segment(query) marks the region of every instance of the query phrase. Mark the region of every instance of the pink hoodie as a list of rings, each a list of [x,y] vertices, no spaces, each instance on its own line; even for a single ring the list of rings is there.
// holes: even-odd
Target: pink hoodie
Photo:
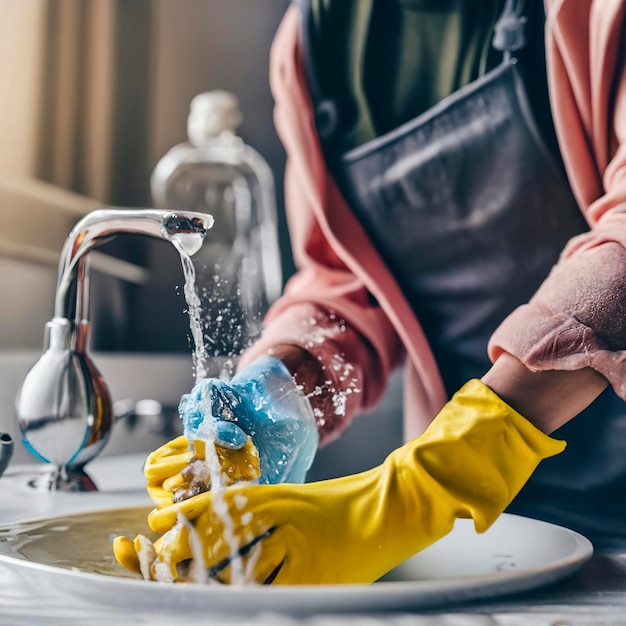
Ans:
[[[400,289],[339,192],[325,164],[316,129],[299,46],[300,12],[294,5],[287,10],[272,45],[270,79],[275,102],[275,125],[288,155],[285,176],[286,209],[298,272],[289,280],[284,294],[268,313],[263,337],[243,356],[243,365],[280,343],[296,344],[321,357],[335,388],[349,390],[334,416],[329,416],[319,430],[324,444],[337,436],[357,411],[371,407],[380,399],[390,373],[407,359],[405,386],[405,439],[419,435],[447,400],[436,363],[423,332]],[[594,368],[603,374],[622,398],[626,397],[626,76],[623,40],[626,15],[624,0],[545,0],[547,18],[546,35],[548,74],[554,121],[571,186],[592,230],[571,240],[549,277],[529,303],[515,310],[494,334],[488,347],[493,360],[503,351],[511,353],[533,370]]]

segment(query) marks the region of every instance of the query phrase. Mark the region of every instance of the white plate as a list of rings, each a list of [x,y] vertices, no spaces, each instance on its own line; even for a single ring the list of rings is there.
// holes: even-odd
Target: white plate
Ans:
[[[200,616],[208,613],[251,614],[269,612],[297,614],[391,610],[432,609],[466,601],[490,598],[537,588],[569,576],[581,567],[592,555],[592,544],[584,537],[566,528],[504,513],[484,535],[476,535],[471,521],[460,520],[449,535],[404,563],[380,582],[370,585],[275,586],[250,586],[242,587],[218,585],[166,584],[121,577],[127,573],[112,558],[110,536],[122,532],[129,534],[144,532],[145,506],[75,514],[4,526],[0,531],[0,565],[9,566],[29,586],[49,593],[57,590],[81,600],[100,601],[133,612],[148,608],[152,611],[176,611],[179,616]],[[15,528],[38,528],[39,539],[25,548],[22,541],[15,540]],[[95,518],[103,521],[95,539],[80,528],[92,528]],[[117,515],[122,521],[117,524],[110,523]],[[62,560],[63,566],[49,564]]]

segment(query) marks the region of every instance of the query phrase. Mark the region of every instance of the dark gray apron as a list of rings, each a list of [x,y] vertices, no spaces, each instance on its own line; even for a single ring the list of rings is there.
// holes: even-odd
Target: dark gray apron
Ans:
[[[501,65],[397,129],[341,155],[332,154],[333,133],[339,132],[338,115],[331,96],[320,93],[307,36],[307,21],[303,20],[303,51],[320,134],[331,169],[349,203],[396,278],[426,333],[449,395],[469,379],[482,376],[490,366],[486,348],[489,339],[502,320],[518,306],[528,301],[548,274],[567,241],[587,228],[561,167],[547,149],[534,122],[513,52],[523,46],[523,19],[515,2],[508,1],[495,30],[494,47],[504,52]],[[543,462],[509,510],[580,530],[598,545],[626,544],[626,405],[609,389],[591,407],[553,435],[568,441],[567,452]]]

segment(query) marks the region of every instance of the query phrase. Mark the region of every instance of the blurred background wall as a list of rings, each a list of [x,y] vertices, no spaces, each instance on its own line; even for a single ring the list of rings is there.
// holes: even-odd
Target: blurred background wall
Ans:
[[[269,160],[279,176],[283,157],[271,120],[272,101],[268,83],[269,47],[288,0],[116,0],[0,0],[0,79],[5,88],[0,91],[0,171],[41,178],[105,202],[121,204],[143,204],[149,201],[147,178],[158,158],[171,146],[185,139],[185,125],[190,99],[199,92],[217,88],[229,89],[239,95],[245,119],[240,134]]]
[[[0,230],[0,280],[22,275],[24,288],[15,298],[25,312],[37,305],[26,285],[39,285],[42,300],[32,326],[23,318],[15,332],[0,341],[0,348],[39,347],[41,320],[49,319],[56,261],[63,237],[45,235],[60,223],[67,231],[80,213],[80,197],[85,198],[83,213],[93,209],[95,203],[134,207],[150,205],[149,178],[155,163],[171,146],[186,140],[186,121],[190,100],[198,93],[216,88],[233,91],[240,99],[244,120],[239,134],[268,160],[276,179],[280,239],[284,278],[291,274],[293,266],[282,206],[282,175],[284,155],[272,123],[272,101],[268,80],[269,54],[273,37],[288,0],[0,0],[0,177],[0,216],[16,224],[28,211],[30,199],[37,218],[28,230],[19,225],[20,267],[16,268],[15,239]],[[95,348],[168,351],[187,351],[187,339],[178,332],[156,332],[145,326],[143,311],[161,301],[179,329],[185,324],[182,301],[174,296],[174,285],[181,282],[179,258],[172,246],[138,237],[112,243],[103,251],[154,271],[143,302],[136,307],[143,320],[130,321],[144,334],[130,333],[136,344],[130,345],[113,327],[129,310],[122,311],[119,281],[107,277],[107,272],[93,277],[94,299],[104,292],[93,327],[103,330],[94,337]],[[75,210],[68,213],[63,207],[76,202]],[[0,315],[11,314],[6,304]],[[56,203],[47,201],[56,193]]]
[[[268,160],[275,176],[279,214],[279,231],[284,279],[294,271],[283,212],[282,177],[284,154],[273,127],[268,72],[270,45],[288,0],[0,0],[0,290],[0,352],[30,350],[37,358],[41,349],[44,325],[52,313],[58,258],[65,236],[80,216],[102,205],[142,206],[150,203],[149,179],[153,166],[170,147],[185,140],[188,104],[196,93],[218,88],[231,90],[239,96],[244,118],[239,134]],[[106,329],[106,341],[95,347],[106,350],[152,351],[178,375],[182,354],[190,355],[184,332],[162,322],[175,316],[181,328],[188,327],[183,300],[174,287],[182,282],[179,257],[171,245],[121,239],[107,251],[125,261],[151,269],[150,297],[135,309],[136,319],[128,320],[131,298],[119,278],[123,270],[106,264],[92,275],[92,326]],[[383,404],[350,425],[350,434],[320,452],[310,476],[317,479],[372,467],[401,441],[401,383],[397,375]],[[116,374],[141,397],[166,396],[173,405],[189,385],[185,381],[173,383],[175,375],[160,374],[150,387],[141,385],[144,371],[125,355],[111,366],[111,377]],[[24,373],[15,367],[16,358],[10,353],[3,361],[14,377],[13,386],[0,379],[1,418],[12,424],[10,405]],[[140,343],[120,342],[107,319],[130,326],[132,337],[143,337]],[[129,432],[120,429],[116,436],[128,440]],[[106,453],[117,453],[121,448],[111,445]],[[162,355],[177,352],[170,362]],[[158,316],[149,306],[158,303]]]

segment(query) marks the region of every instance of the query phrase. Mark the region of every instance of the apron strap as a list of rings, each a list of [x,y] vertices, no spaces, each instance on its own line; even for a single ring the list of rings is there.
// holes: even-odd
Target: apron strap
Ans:
[[[510,60],[512,52],[522,49],[526,43],[525,28],[527,20],[523,14],[524,4],[524,0],[506,0],[504,8],[494,28],[494,33],[492,44],[494,48],[504,53],[505,62]]]
[[[338,126],[338,108],[333,100],[325,98],[319,80],[314,56],[311,47],[310,26],[311,0],[291,0],[301,11],[301,35],[300,40],[307,83],[314,107],[316,128],[321,141],[332,138]]]

